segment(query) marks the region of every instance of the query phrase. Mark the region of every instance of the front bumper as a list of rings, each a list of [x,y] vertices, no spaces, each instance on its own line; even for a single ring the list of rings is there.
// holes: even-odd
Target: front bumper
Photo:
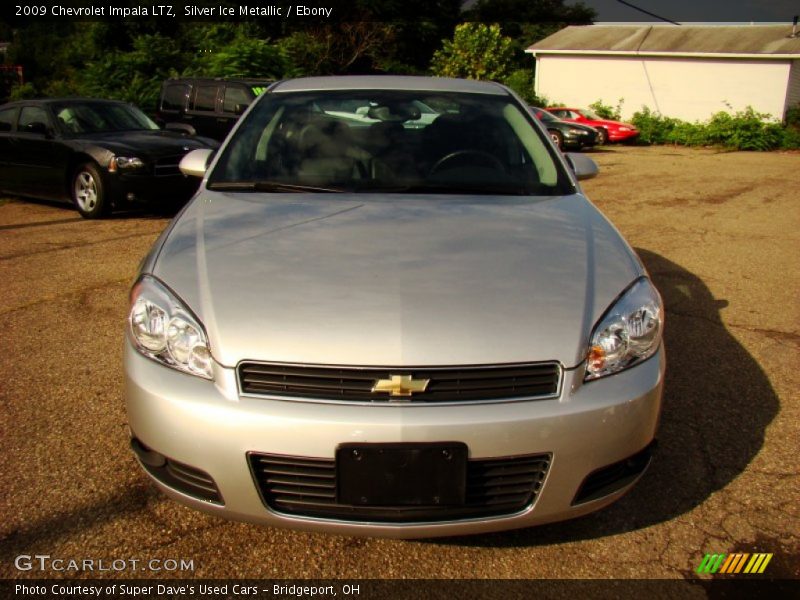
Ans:
[[[561,396],[556,399],[502,403],[440,406],[330,404],[240,396],[235,370],[216,366],[214,383],[164,367],[138,354],[126,339],[125,358],[126,400],[131,432],[140,443],[171,460],[204,472],[217,484],[221,503],[211,502],[182,493],[155,478],[156,484],[169,496],[185,504],[227,518],[284,527],[349,534],[410,538],[470,534],[518,528],[576,517],[606,506],[624,494],[634,481],[605,496],[574,505],[575,496],[588,475],[639,453],[653,441],[659,421],[664,369],[663,349],[649,360],[620,374],[584,384],[581,369],[564,372]],[[444,441],[466,443],[471,460],[547,453],[551,458],[548,474],[534,503],[523,511],[508,515],[448,521],[399,523],[373,522],[292,516],[271,511],[263,503],[248,463],[248,452],[332,459],[341,443],[439,442]]]
[[[587,147],[596,145],[597,134],[587,131],[579,133],[572,133],[568,131],[564,133],[564,144],[570,147]]]
[[[608,138],[610,142],[619,142],[629,140],[633,140],[639,136],[639,130],[624,131],[614,130],[608,130]]]
[[[133,172],[125,172],[109,173],[107,179],[111,194],[116,202],[136,202],[174,204],[187,201],[196,191],[200,183],[200,179],[187,177],[181,174],[165,175],[157,175]]]

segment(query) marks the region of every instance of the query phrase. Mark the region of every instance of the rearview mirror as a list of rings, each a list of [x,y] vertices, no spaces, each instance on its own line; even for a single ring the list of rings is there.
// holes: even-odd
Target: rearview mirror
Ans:
[[[213,151],[209,149],[197,149],[190,152],[183,157],[179,164],[179,169],[184,175],[198,177],[203,177],[207,169],[208,163]]]
[[[565,153],[566,158],[578,180],[584,180],[593,178],[598,174],[599,168],[595,161],[585,155],[577,153]]]
[[[419,120],[421,116],[420,110],[416,107],[412,105],[407,105],[400,104],[391,106],[387,105],[371,106],[366,113],[369,118],[386,122],[401,122]]]

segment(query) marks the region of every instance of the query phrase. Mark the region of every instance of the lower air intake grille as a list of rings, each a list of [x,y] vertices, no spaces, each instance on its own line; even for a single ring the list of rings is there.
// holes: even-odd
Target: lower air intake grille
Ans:
[[[337,477],[335,460],[249,453],[248,457],[255,481],[265,505],[274,512],[298,516],[339,519],[353,521],[392,522],[432,522],[505,515],[516,513],[533,504],[540,490],[550,463],[550,455],[470,460],[467,467],[466,500],[463,506],[356,506],[336,503]]]
[[[556,363],[542,363],[445,367],[351,367],[245,362],[239,365],[238,372],[241,389],[244,393],[284,397],[350,402],[373,402],[406,401],[422,403],[465,402],[527,398],[545,398],[557,395],[561,376],[560,366]],[[372,391],[378,381],[389,382],[409,377],[415,381],[429,380],[422,391],[415,391],[403,398],[388,391]]]
[[[142,463],[143,467],[154,477],[169,487],[187,495],[212,503],[222,505],[223,500],[213,479],[205,472],[167,458],[161,466],[155,466]]]
[[[596,500],[618,491],[635,481],[645,470],[649,466],[656,443],[652,442],[646,448],[622,461],[606,466],[591,473],[584,481],[579,489],[573,502],[574,505]]]

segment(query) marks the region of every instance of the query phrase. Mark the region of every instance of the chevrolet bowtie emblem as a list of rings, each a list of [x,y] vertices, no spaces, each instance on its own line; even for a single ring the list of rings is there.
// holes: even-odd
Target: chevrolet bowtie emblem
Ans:
[[[414,393],[425,392],[430,379],[414,379],[409,375],[391,375],[389,379],[381,379],[376,381],[371,392],[389,392],[390,396],[395,397],[409,397]]]

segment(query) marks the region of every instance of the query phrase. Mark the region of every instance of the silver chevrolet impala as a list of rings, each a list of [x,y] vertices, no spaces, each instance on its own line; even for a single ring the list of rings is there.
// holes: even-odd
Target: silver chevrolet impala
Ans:
[[[278,83],[252,105],[217,154],[197,149],[182,160],[183,173],[204,178],[198,192],[153,246],[131,291],[124,360],[131,447],[144,470],[167,495],[189,506],[231,519],[309,530],[411,538],[477,533],[523,527],[575,517],[606,506],[627,492],[649,465],[659,419],[664,371],[662,301],[636,254],[582,192],[578,180],[597,174],[595,163],[581,155],[561,154],[518,96],[499,84],[438,78],[365,76],[297,79]]]

